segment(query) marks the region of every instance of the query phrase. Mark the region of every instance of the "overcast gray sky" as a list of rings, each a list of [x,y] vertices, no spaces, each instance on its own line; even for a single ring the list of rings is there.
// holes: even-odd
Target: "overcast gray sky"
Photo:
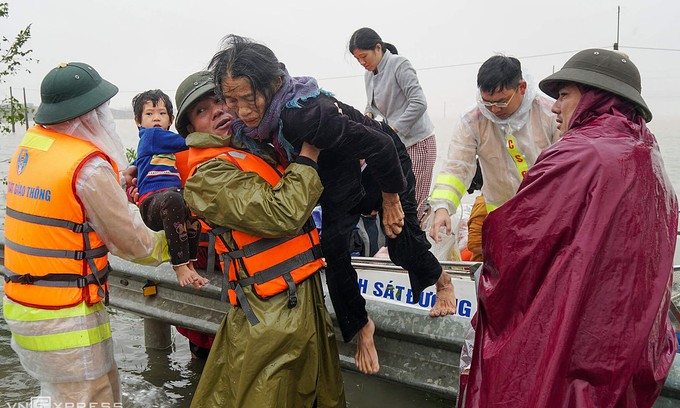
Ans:
[[[1,20],[0,35],[13,37],[19,29],[32,23],[32,36],[29,45],[37,62],[30,64],[31,74],[21,74],[0,85],[0,96],[7,94],[9,85],[17,89],[25,86],[29,102],[38,103],[40,82],[46,73],[60,62],[77,61],[90,63],[108,80],[119,86],[121,92],[111,101],[114,108],[127,108],[135,93],[158,87],[173,96],[177,85],[189,74],[205,67],[226,34],[235,33],[253,38],[268,45],[287,66],[292,75],[316,76],[323,87],[334,92],[341,99],[362,109],[365,103],[362,75],[364,70],[347,51],[347,41],[355,29],[365,26],[373,27],[385,41],[393,43],[416,67],[433,117],[454,116],[474,102],[476,72],[482,62],[495,53],[500,52],[520,58],[526,71],[537,81],[559,68],[575,51],[592,47],[611,48],[616,39],[617,6],[621,6],[620,45],[642,72],[644,96],[655,115],[655,120],[668,121],[677,129],[680,122],[680,0],[577,0],[569,1],[525,0],[504,1],[490,0],[412,0],[272,1],[88,0],[9,0],[9,19]]]

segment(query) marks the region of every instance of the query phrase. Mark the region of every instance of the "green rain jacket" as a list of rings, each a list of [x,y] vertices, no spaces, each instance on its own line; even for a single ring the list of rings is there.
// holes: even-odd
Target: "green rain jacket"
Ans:
[[[329,315],[325,307],[320,277],[318,273],[298,285],[298,304],[289,310],[286,291],[266,300],[256,297],[249,287],[245,288],[246,296],[260,323],[252,327],[240,308],[236,307],[228,312],[218,331],[191,405],[195,408],[202,407],[264,408],[269,407],[295,408],[310,407],[345,407],[344,389],[335,336]],[[308,219],[323,189],[315,168],[305,164],[290,163],[277,186],[272,186],[255,173],[242,171],[227,160],[213,159],[199,166],[195,174],[188,179],[185,186],[185,199],[192,211],[212,224],[264,237],[275,237],[295,234]],[[187,145],[196,148],[220,147],[231,143],[231,138],[202,133],[192,133],[187,138]],[[230,233],[222,235],[230,245]],[[271,157],[264,157],[271,163]]]

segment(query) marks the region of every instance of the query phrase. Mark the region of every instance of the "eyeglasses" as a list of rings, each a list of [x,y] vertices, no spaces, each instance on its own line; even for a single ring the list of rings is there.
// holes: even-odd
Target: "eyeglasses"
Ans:
[[[497,107],[498,108],[506,108],[510,103],[514,97],[516,93],[518,88],[515,88],[514,92],[513,93],[509,99],[505,102],[490,102],[482,100],[481,103],[487,108]]]

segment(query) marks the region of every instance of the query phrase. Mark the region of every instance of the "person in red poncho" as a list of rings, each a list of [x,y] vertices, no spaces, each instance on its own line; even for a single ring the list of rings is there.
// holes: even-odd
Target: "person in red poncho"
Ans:
[[[475,345],[471,370],[465,398],[465,407],[651,407],[662,389],[678,345],[668,315],[672,277],[672,264],[678,224],[678,202],[664,167],[656,140],[645,124],[653,117],[642,97],[639,71],[626,55],[611,50],[589,49],[575,54],[559,71],[540,82],[540,89],[557,100],[552,108],[563,135],[560,141],[543,151],[527,174],[516,195],[488,216],[483,227],[483,253],[485,261],[479,282]]]

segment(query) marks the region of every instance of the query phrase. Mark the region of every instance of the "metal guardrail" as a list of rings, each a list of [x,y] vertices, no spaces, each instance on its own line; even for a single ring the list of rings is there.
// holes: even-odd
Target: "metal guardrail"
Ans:
[[[450,399],[455,398],[458,381],[459,354],[465,334],[469,326],[469,319],[453,316],[435,319],[428,318],[426,311],[370,300],[366,301],[368,313],[376,323],[375,343],[380,356],[381,368],[378,377],[428,391]],[[165,264],[155,268],[142,266],[111,257],[112,272],[109,281],[111,293],[110,305],[145,317],[210,333],[215,333],[222,319],[232,306],[219,301],[222,275],[207,276],[211,283],[200,290],[180,287],[170,266]],[[341,365],[345,369],[356,370],[354,364],[355,342],[342,343],[340,331],[336,328]],[[146,297],[142,295],[143,287],[151,282],[156,285],[158,295]],[[332,317],[334,312],[327,296],[326,303]],[[375,261],[367,263],[374,267],[385,262]],[[460,268],[470,268],[467,264]]]
[[[381,368],[378,377],[427,391],[451,399],[456,397],[457,391],[460,350],[469,325],[469,319],[456,316],[432,319],[428,317],[426,311],[367,299],[367,310],[376,323],[375,343],[380,356]],[[170,266],[166,264],[153,268],[134,264],[111,256],[112,271],[109,281],[111,290],[110,303],[112,307],[126,310],[157,322],[182,326],[209,333],[215,333],[225,314],[230,310],[231,306],[220,301],[222,275],[208,276],[211,283],[200,290],[180,287]],[[676,358],[659,400],[653,405],[657,408],[676,407],[680,405],[680,358]],[[468,262],[442,262],[444,269],[455,277],[461,279],[469,278],[480,264]],[[395,271],[401,269],[391,264],[390,260],[371,258],[355,258],[354,265],[359,269],[363,268]],[[354,371],[354,353],[357,345],[353,342],[347,344],[338,339],[341,367]],[[144,286],[150,283],[156,284],[157,296],[143,296]],[[4,265],[4,242],[0,233],[0,265]],[[326,297],[327,307],[333,316],[332,306]],[[145,325],[145,329],[158,329],[157,325]],[[336,326],[336,338],[341,339],[340,333]],[[4,272],[4,266],[0,266],[0,273]],[[680,271],[680,265],[673,268]]]
[[[406,274],[407,272],[402,268],[393,264],[388,258],[359,257],[352,257],[352,265],[357,269],[386,271],[402,273]],[[476,269],[480,267],[481,263],[477,262],[455,261],[439,261],[444,271],[455,277],[472,278]]]

